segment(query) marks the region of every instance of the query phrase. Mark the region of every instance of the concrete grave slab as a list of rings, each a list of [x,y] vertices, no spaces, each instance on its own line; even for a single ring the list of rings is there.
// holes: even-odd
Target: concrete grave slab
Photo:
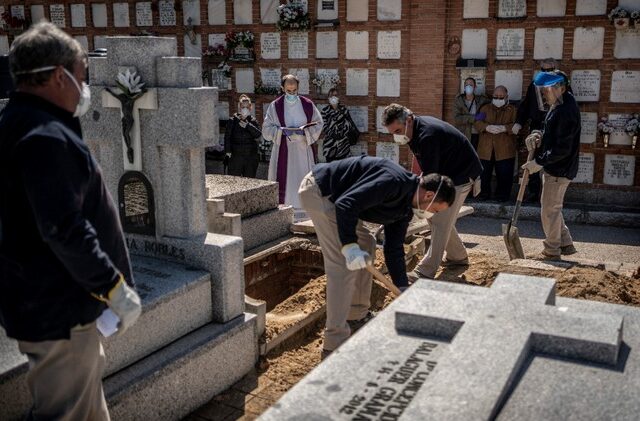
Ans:
[[[278,193],[279,189],[278,184],[274,182],[250,178],[221,175],[206,174],[206,185],[209,190],[209,195],[208,199],[220,199],[224,200],[224,210],[228,212],[241,214],[244,218],[278,208]]]
[[[315,369],[259,419],[264,421],[303,419],[317,420],[378,419],[425,420],[496,419],[500,420],[635,419],[640,407],[640,352],[640,308],[556,297],[553,279],[500,274],[491,288],[487,288],[425,280],[419,281]]]

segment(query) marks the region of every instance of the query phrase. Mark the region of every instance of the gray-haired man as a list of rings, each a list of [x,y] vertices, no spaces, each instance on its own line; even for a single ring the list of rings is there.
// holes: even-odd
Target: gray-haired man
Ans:
[[[9,336],[18,340],[19,349],[29,358],[28,387],[34,399],[29,419],[108,420],[109,416],[101,384],[105,359],[95,322],[107,306],[119,317],[121,333],[134,323],[141,311],[140,299],[134,290],[130,262],[116,208],[104,184],[101,171],[83,141],[78,117],[88,110],[90,98],[88,87],[84,83],[86,68],[85,53],[78,42],[50,23],[39,23],[17,38],[12,45],[9,56],[10,69],[17,86],[0,118],[0,322]]]

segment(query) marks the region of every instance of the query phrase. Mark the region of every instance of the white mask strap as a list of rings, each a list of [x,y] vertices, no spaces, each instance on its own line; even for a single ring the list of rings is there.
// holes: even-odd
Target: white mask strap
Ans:
[[[59,66],[47,66],[43,67],[37,68],[36,69],[13,72],[16,75],[32,74],[53,70],[55,69]]]

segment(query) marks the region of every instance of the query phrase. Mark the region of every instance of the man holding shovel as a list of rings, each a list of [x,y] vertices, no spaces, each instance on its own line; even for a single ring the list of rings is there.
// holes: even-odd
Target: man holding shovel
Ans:
[[[425,217],[426,212],[436,213],[446,209],[454,202],[455,190],[452,180],[436,173],[420,177],[408,172],[398,165],[386,159],[362,156],[317,165],[302,180],[299,191],[300,202],[312,221],[322,249],[327,280],[327,315],[323,358],[349,338],[350,334],[370,318],[371,273],[366,268],[374,261],[376,240],[363,225],[363,221],[383,224],[385,233],[384,254],[389,273],[395,285],[402,291],[408,287],[403,245],[407,229],[412,216]]]
[[[534,157],[521,167],[532,174],[542,170],[541,220],[545,236],[542,258],[555,259],[563,255],[568,255],[576,253],[572,238],[563,218],[562,211],[564,196],[571,180],[577,175],[579,158],[581,124],[579,108],[572,94],[567,91],[568,79],[564,73],[557,71],[546,73],[540,72],[534,80],[538,103],[541,110],[549,109],[541,131],[535,131],[525,139],[529,151],[534,151]]]

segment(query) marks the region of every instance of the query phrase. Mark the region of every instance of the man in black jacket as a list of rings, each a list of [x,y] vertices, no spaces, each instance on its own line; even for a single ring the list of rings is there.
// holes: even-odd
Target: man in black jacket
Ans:
[[[86,70],[85,53],[78,42],[50,23],[39,23],[15,39],[9,54],[10,69],[17,86],[0,118],[0,322],[9,337],[17,339],[19,348],[29,359],[28,386],[34,399],[30,419],[109,420],[101,382],[104,365],[104,354],[98,335],[95,321],[108,306],[120,321],[119,331],[123,331],[135,322],[141,311],[140,299],[134,290],[130,262],[116,208],[104,184],[101,171],[83,141],[78,117],[88,110],[90,95],[84,81]]]
[[[469,193],[474,189],[474,197],[479,193],[480,175],[482,171],[482,166],[476,151],[468,139],[457,129],[444,121],[428,116],[414,116],[408,108],[398,104],[391,104],[385,108],[382,119],[383,124],[394,137],[394,141],[399,144],[407,144],[416,158],[424,174],[437,173],[450,177],[455,185],[456,195],[454,203],[445,211],[430,217],[431,233],[431,244],[424,258],[409,275],[412,280],[420,278],[434,278],[440,265],[454,266],[468,264],[468,255],[455,227],[459,211]],[[441,261],[446,250],[446,261]]]
[[[365,269],[374,257],[376,242],[370,232],[363,226],[362,220],[384,225],[385,240],[384,247],[385,261],[394,284],[403,290],[408,286],[403,246],[407,228],[414,213],[423,218],[426,211],[434,213],[446,210],[453,202],[455,191],[452,181],[447,177],[436,174],[419,177],[408,172],[398,165],[386,159],[369,157],[355,157],[317,165],[302,181],[299,191],[300,202],[312,220],[322,249],[327,279],[327,315],[323,357],[335,349],[349,337],[351,332],[350,325],[358,325],[370,318],[371,274]]]
[[[567,76],[559,71],[548,73],[539,73],[534,80],[540,109],[549,108],[542,131],[535,131],[525,139],[529,151],[535,151],[534,159],[526,163],[521,167],[534,174],[543,169],[543,184],[541,202],[541,219],[545,236],[543,258],[559,258],[561,254],[568,255],[576,253],[572,238],[563,218],[562,211],[564,196],[571,180],[577,175],[579,158],[581,123],[579,108],[573,95],[567,91]]]
[[[226,157],[229,158],[229,167],[228,171],[229,175],[248,177],[255,178],[259,162],[258,151],[258,144],[262,136],[261,129],[255,118],[251,115],[252,105],[250,98],[246,95],[241,95],[239,99],[239,112],[234,114],[228,122],[226,127],[225,136],[225,149]]]

